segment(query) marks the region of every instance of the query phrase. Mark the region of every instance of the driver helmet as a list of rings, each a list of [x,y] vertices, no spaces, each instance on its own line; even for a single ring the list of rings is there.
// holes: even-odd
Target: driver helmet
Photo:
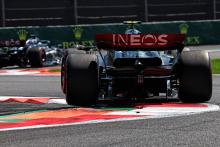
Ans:
[[[141,32],[139,30],[135,29],[129,29],[125,31],[125,34],[140,34]]]

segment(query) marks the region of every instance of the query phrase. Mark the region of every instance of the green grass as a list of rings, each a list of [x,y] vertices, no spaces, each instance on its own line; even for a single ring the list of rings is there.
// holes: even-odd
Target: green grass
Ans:
[[[52,69],[47,72],[61,72],[61,70],[59,69]]]
[[[211,63],[212,61],[212,70],[213,74],[220,74],[220,59],[212,59]]]

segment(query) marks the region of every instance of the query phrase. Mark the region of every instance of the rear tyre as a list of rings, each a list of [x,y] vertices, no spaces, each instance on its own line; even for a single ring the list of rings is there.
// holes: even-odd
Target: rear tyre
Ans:
[[[99,87],[98,81],[99,77],[98,72],[97,57],[96,55],[88,54],[71,54],[67,56],[66,65],[66,74],[67,78],[66,83],[66,100],[69,105],[73,105],[88,106],[95,104],[98,99]]]
[[[194,103],[209,101],[212,95],[212,74],[211,70],[210,59],[208,53],[204,51],[185,51],[187,52],[182,52],[180,58],[179,79],[179,97],[181,101],[186,102],[196,102]]]
[[[42,67],[43,65],[43,53],[37,48],[30,48],[28,52],[28,56],[30,63],[31,67]]]
[[[87,52],[83,50],[79,50],[76,48],[70,48],[65,50],[64,55],[61,62],[61,86],[63,93],[66,93],[66,87],[64,83],[66,77],[65,74],[65,67],[67,56],[71,54],[84,54]]]
[[[70,49],[66,49],[64,53],[64,58],[63,56],[62,60],[61,64],[62,62],[62,67],[63,67],[66,61],[68,55],[73,54],[84,54],[87,52],[83,50],[79,50],[75,48],[68,48]]]

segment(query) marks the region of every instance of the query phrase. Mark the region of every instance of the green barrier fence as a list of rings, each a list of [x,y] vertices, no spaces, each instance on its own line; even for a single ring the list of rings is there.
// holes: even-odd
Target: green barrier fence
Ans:
[[[27,27],[5,28],[0,28],[0,40],[8,40],[13,39],[26,40],[31,34],[35,34],[41,39],[50,40],[54,44],[62,44],[64,48],[68,48],[73,46],[79,43],[86,45],[94,45],[95,34],[104,33],[124,33],[127,26],[122,24],[107,24],[103,25],[88,25],[66,26],[59,26],[37,27]],[[182,33],[187,35],[186,41],[186,45],[197,45],[216,44],[220,44],[220,21],[182,21],[178,22],[174,22],[154,23],[146,23],[136,26],[142,33]]]

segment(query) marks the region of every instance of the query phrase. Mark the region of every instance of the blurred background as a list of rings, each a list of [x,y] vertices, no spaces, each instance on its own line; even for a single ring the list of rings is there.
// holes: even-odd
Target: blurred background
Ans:
[[[140,20],[144,22],[172,21],[185,20],[185,21],[192,20],[214,20],[220,18],[220,0],[0,0],[0,26],[3,27],[26,26],[37,26],[60,25],[90,24],[109,23],[116,23],[121,22],[125,20]]]

